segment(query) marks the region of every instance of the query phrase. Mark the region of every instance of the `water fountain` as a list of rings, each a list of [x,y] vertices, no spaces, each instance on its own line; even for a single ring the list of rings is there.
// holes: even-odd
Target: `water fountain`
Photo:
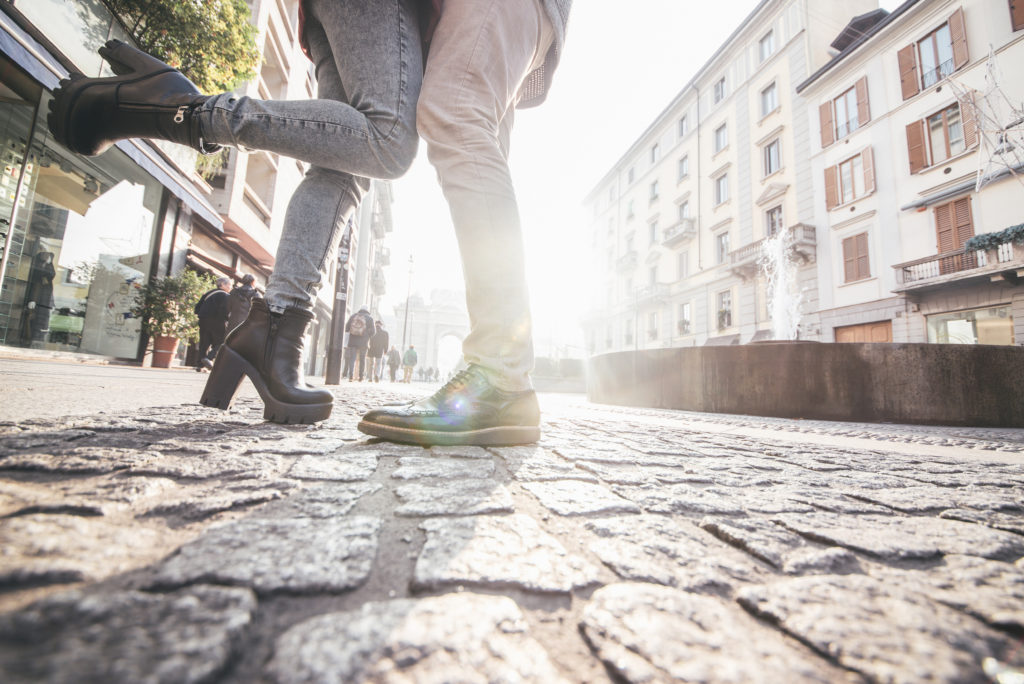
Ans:
[[[792,248],[795,237],[792,231],[780,230],[763,242],[759,262],[767,280],[767,291],[772,330],[774,340],[795,340],[799,338],[799,328],[803,296],[799,288],[797,277],[798,269]]]

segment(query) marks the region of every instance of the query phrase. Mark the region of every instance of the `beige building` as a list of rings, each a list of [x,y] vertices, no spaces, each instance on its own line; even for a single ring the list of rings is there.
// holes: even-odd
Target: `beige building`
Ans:
[[[813,201],[805,191],[811,178],[808,120],[794,88],[830,59],[829,44],[851,17],[878,7],[874,1],[763,0],[604,177],[585,200],[592,217],[592,256],[598,275],[590,311],[583,326],[591,354],[625,349],[739,343],[771,336],[766,279],[759,263],[761,241],[779,232],[791,237],[790,255],[798,258],[804,312],[817,310]],[[801,337],[817,338],[818,329],[800,329]]]
[[[997,232],[1024,223],[1024,180],[1008,171],[1024,161],[1024,115],[1006,104],[1024,107],[1024,80],[1017,71],[1024,60],[1024,5],[1006,0],[915,0],[859,27],[837,45],[842,52],[796,89],[807,100],[813,151],[814,223],[819,226],[818,271],[822,339],[829,341],[886,341],[1024,344],[1024,289],[1017,284],[1024,275],[1024,244],[1003,243],[990,251],[966,248],[972,236]],[[977,190],[979,170],[987,171],[985,184]],[[1001,135],[994,129],[1009,125],[1010,130]]]

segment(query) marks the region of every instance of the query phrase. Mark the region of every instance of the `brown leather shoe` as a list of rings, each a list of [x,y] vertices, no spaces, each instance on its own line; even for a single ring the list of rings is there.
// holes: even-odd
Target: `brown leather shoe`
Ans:
[[[399,406],[387,406],[369,411],[357,426],[362,433],[393,441],[424,445],[457,445],[502,446],[534,443],[540,439],[540,415],[534,390],[511,392],[494,387],[480,367],[471,365],[468,369],[461,371],[431,397],[417,402]]]

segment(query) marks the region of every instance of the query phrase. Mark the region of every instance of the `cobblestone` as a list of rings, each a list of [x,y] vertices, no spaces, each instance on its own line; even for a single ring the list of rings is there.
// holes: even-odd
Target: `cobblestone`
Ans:
[[[313,427],[264,424],[260,403],[248,397],[226,414],[191,405],[0,424],[0,680],[137,682],[478,681],[571,682],[990,682],[999,667],[1010,678],[1024,669],[1024,431],[797,421],[602,406],[542,395],[544,437],[537,446],[420,448],[369,440],[353,429],[359,413],[379,402],[412,396],[423,388],[344,384],[331,420]]]

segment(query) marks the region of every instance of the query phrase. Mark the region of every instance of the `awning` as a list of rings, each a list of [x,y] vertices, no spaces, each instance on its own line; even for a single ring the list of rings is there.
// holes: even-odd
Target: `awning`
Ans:
[[[947,200],[951,200],[964,193],[973,190],[976,186],[976,179],[972,179],[937,193],[930,195],[911,203],[900,207],[901,211],[911,210],[943,203]],[[991,182],[1001,179],[1013,173],[1020,173],[1024,172],[1024,164],[1020,164],[1012,168],[1008,167],[993,175],[988,181]]]
[[[727,346],[739,344],[740,338],[740,334],[735,334],[731,335],[728,335],[708,338],[703,346]]]

